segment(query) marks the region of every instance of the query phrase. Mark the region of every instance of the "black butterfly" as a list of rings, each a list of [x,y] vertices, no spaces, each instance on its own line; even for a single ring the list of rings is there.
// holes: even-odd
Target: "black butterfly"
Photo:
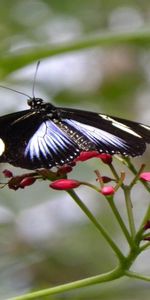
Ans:
[[[32,97],[28,101],[29,109],[0,117],[0,162],[7,162],[15,166],[28,169],[45,168],[49,168],[71,162],[79,155],[81,151],[90,151],[95,150],[101,153],[118,154],[125,156],[136,156],[140,155],[145,151],[146,143],[150,143],[150,127],[139,123],[92,112],[85,111],[67,108],[56,107],[49,103],[45,103],[42,99]]]

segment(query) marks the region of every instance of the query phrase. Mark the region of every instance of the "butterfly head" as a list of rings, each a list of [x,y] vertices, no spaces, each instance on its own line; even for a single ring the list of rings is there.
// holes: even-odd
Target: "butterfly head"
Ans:
[[[30,107],[32,109],[36,109],[41,107],[44,102],[43,99],[39,98],[29,98],[27,101],[27,103]]]

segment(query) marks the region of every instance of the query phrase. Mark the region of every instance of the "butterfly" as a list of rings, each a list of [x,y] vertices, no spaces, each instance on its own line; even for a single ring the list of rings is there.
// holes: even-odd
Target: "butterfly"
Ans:
[[[50,103],[44,102],[41,98],[31,97],[27,101],[29,109],[5,115],[0,117],[0,162],[6,162],[18,167],[29,169],[46,168],[51,168],[55,166],[60,166],[71,162],[83,151],[98,151],[99,153],[118,154],[125,156],[137,156],[142,154],[146,148],[146,143],[150,143],[150,126],[123,119],[102,114],[69,108],[56,107]]]

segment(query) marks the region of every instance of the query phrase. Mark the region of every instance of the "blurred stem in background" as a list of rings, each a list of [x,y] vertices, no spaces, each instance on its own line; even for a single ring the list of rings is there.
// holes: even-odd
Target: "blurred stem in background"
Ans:
[[[72,52],[77,51],[103,46],[114,46],[126,44],[126,43],[140,45],[141,43],[146,45],[150,45],[150,30],[141,30],[139,31],[132,32],[110,33],[106,33],[94,36],[89,36],[85,38],[85,37],[77,41],[67,43],[63,43],[60,45],[46,45],[34,48],[30,47],[22,49],[21,53],[16,51],[12,56],[10,53],[8,57],[4,56],[0,56],[0,62],[1,70],[4,77],[11,73],[31,63],[36,62],[44,58],[48,58],[53,56]]]

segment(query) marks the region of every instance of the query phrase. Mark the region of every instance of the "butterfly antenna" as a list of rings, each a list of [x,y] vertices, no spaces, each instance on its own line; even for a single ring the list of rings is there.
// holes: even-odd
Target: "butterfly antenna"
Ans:
[[[37,75],[40,63],[40,59],[37,63],[35,72],[34,76],[33,81],[32,94],[34,100],[35,97],[35,87]]]
[[[12,88],[10,88],[6,86],[0,85],[0,88],[3,88],[14,92],[25,96],[29,98],[30,99],[32,99],[29,95],[20,91],[16,90]]]

